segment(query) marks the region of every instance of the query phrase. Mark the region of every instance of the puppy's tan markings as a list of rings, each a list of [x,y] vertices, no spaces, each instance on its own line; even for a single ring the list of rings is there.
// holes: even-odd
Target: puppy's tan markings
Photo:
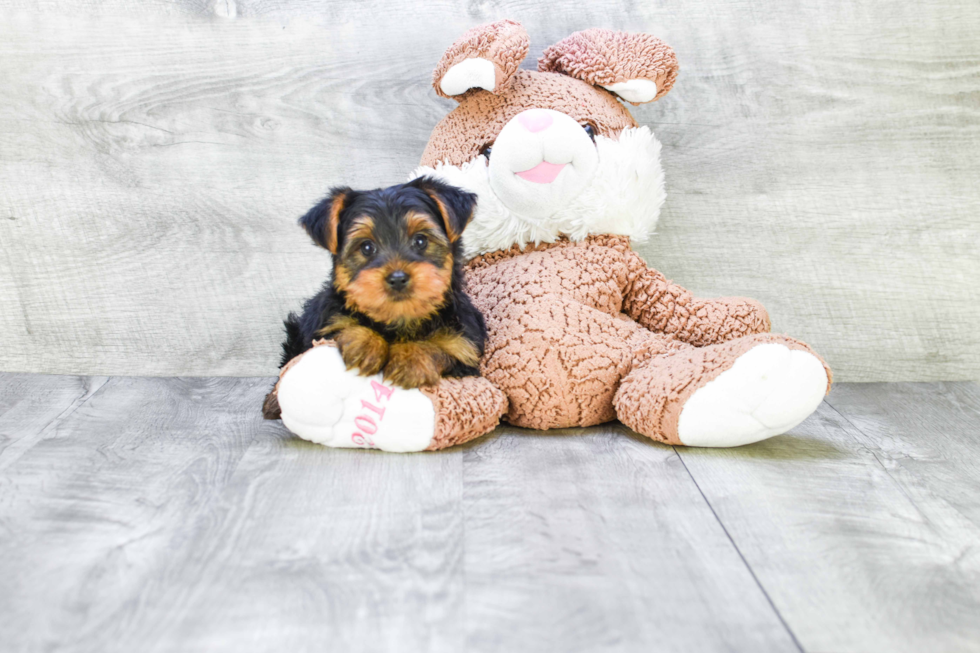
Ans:
[[[450,219],[450,216],[447,208],[442,200],[437,193],[424,189],[423,190],[434,202],[437,206],[439,210],[445,226],[445,231],[451,243],[455,242],[459,239],[460,235],[455,229]]]
[[[360,375],[365,376],[376,374],[383,369],[389,358],[389,345],[382,336],[375,331],[359,324],[356,319],[349,316],[338,316],[328,325],[320,330],[318,334],[332,337],[337,345],[348,370],[357,368]]]
[[[345,289],[346,295],[345,303],[348,309],[360,311],[378,322],[388,322],[387,315],[390,310],[390,303],[385,286],[385,277],[388,273],[383,268],[373,268],[360,271],[355,279],[347,284]]]
[[[384,378],[395,385],[408,389],[437,384],[447,366],[446,356],[434,345],[426,341],[392,343],[390,350],[389,360],[384,370]]]
[[[384,371],[385,380],[404,388],[412,388],[436,384],[444,373],[452,367],[454,359],[475,367],[479,362],[479,354],[477,346],[460,334],[447,329],[441,329],[425,340],[393,343],[390,347],[390,357]]]
[[[353,220],[346,234],[346,241],[348,247],[364,239],[374,239],[374,220],[368,216],[359,216]]]
[[[445,239],[441,237],[441,229],[435,218],[427,214],[415,212],[408,212],[405,218],[407,232],[410,237],[418,233],[423,232],[431,239],[444,241]]]
[[[423,319],[435,313],[445,304],[451,281],[452,270],[450,261],[445,267],[439,268],[427,262],[401,262],[379,268],[362,270],[353,281],[348,283],[344,289],[347,295],[346,304],[349,309],[360,311],[374,320],[387,324],[407,323]],[[411,294],[408,298],[396,301],[390,298],[385,286],[385,278],[395,269],[400,269],[409,274]]]
[[[348,193],[338,193],[334,198],[329,211],[326,226],[326,236],[327,250],[334,254],[337,254],[339,221],[346,199]]]
[[[476,367],[479,363],[480,357],[479,350],[476,344],[466,338],[463,334],[446,329],[440,329],[431,336],[428,341],[449,357],[459,361],[468,366]]]
[[[333,284],[336,289],[340,291],[345,291],[349,286],[351,279],[351,274],[349,269],[338,262],[334,269],[334,277]]]

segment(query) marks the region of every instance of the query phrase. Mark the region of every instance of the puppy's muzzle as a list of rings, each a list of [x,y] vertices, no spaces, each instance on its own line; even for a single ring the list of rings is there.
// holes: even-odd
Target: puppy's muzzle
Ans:
[[[410,280],[409,274],[402,270],[396,270],[385,276],[385,281],[388,287],[392,290],[398,292],[405,290]]]

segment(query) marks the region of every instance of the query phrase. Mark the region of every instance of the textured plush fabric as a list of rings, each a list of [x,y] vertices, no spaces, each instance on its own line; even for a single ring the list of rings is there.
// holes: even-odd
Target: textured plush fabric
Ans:
[[[584,81],[590,84],[606,86],[635,79],[646,79],[657,83],[658,94],[652,100],[660,99],[672,88],[679,70],[677,58],[672,48],[658,38],[649,34],[618,32],[606,29],[594,28],[574,33],[546,49],[538,64],[538,69],[543,72],[558,72]],[[630,102],[636,106],[640,102]]]
[[[741,297],[704,299],[695,298],[689,291],[669,281],[658,271],[647,268],[638,255],[630,251],[631,271],[633,275],[623,311],[647,329],[668,334],[686,343],[696,346],[703,346],[733,339],[741,336],[770,331],[770,322],[767,311],[755,300]]]
[[[509,20],[503,20],[492,24],[476,27],[468,31],[446,51],[433,73],[433,86],[437,94],[443,97],[450,97],[443,92],[440,82],[447,71],[455,65],[469,58],[481,58],[490,61],[494,66],[496,74],[494,92],[500,92],[506,86],[528,53],[529,43],[527,32],[519,23]]]
[[[768,317],[760,305],[750,300],[730,299],[700,300],[647,267],[622,236],[596,235],[579,242],[565,241],[495,252],[471,260],[466,279],[475,305],[484,313],[490,334],[481,368],[482,375],[504,391],[511,400],[505,420],[519,426],[542,429],[597,424],[618,417],[613,399],[621,380],[639,363],[709,341],[717,342],[769,329]],[[643,327],[634,317],[659,328],[655,332]]]
[[[486,379],[477,377],[467,377],[456,379],[444,379],[434,387],[422,388],[422,393],[432,401],[436,414],[435,434],[427,450],[435,450],[466,442],[482,435],[493,429],[507,409],[508,402],[505,394]]]
[[[629,111],[611,94],[581,81],[561,74],[518,70],[505,93],[496,94],[481,90],[472,91],[459,98],[459,106],[437,124],[423,153],[420,165],[433,167],[439,162],[459,166],[476,158],[484,146],[492,144],[503,127],[518,114],[529,108],[547,108],[561,111],[577,121],[591,123],[598,133],[613,138],[623,129],[638,126]]]
[[[699,389],[730,368],[737,358],[759,344],[768,343],[782,344],[790,349],[802,350],[819,357],[803,342],[779,334],[757,334],[706,347],[685,347],[664,356],[652,357],[636,366],[634,370],[624,377],[614,399],[616,414],[620,421],[639,433],[669,444],[683,444],[678,436],[678,419],[686,401]],[[827,391],[830,387],[831,370],[824,364],[828,379]]]

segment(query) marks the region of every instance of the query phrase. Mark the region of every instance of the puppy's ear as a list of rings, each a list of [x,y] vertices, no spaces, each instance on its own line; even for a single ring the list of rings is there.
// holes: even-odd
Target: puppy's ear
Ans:
[[[477,195],[450,185],[431,177],[419,177],[406,184],[418,188],[428,195],[436,205],[442,218],[445,229],[450,242],[456,242],[460,237],[463,231],[472,218],[477,201]]]
[[[316,244],[328,250],[333,254],[337,254],[340,216],[345,207],[349,205],[355,193],[348,187],[337,187],[331,190],[330,194],[299,219],[300,224]]]

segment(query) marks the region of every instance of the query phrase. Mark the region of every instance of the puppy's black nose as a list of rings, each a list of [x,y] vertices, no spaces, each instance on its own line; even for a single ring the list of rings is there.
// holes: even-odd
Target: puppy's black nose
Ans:
[[[386,282],[393,290],[403,290],[407,285],[410,279],[409,275],[405,271],[399,270],[395,270],[386,276]]]

